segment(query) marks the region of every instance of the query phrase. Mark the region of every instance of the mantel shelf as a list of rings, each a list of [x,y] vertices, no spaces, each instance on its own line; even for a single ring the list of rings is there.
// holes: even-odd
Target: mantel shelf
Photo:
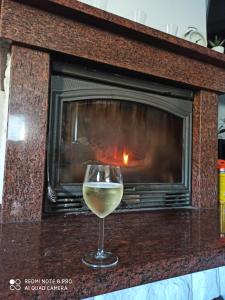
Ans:
[[[73,0],[48,0],[43,1],[27,0],[14,1],[6,0],[1,3],[0,37],[15,44],[47,52],[51,55],[58,54],[68,58],[89,61],[106,66],[122,69],[130,73],[140,74],[172,84],[189,87],[193,89],[204,89],[214,91],[218,93],[225,93],[225,55],[216,52],[154,29]]]
[[[78,1],[76,0],[13,0],[21,3],[28,4],[46,11],[56,13],[66,18],[87,20],[94,25],[101,27],[104,27],[110,31],[119,31],[126,35],[134,35],[136,39],[147,41],[152,44],[164,47],[169,50],[170,49],[184,55],[210,63],[216,66],[225,66],[225,55],[212,50],[190,42],[178,37],[173,36],[145,25],[140,24],[125,18],[102,10]]]

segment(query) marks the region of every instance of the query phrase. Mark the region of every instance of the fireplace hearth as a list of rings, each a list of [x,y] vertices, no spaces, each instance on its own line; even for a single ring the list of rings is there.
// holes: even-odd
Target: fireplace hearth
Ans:
[[[86,212],[87,208],[82,198],[82,182],[87,163],[117,165],[121,167],[124,179],[124,196],[118,211],[182,207],[191,206],[191,181],[190,177],[191,169],[192,105],[193,92],[189,90],[168,86],[148,80],[142,80],[132,77],[111,73],[97,69],[91,69],[78,65],[54,62],[51,80],[51,91],[49,125],[47,165],[48,191],[53,191],[55,198],[50,197],[48,192],[46,196],[45,209],[46,213],[65,212]]]

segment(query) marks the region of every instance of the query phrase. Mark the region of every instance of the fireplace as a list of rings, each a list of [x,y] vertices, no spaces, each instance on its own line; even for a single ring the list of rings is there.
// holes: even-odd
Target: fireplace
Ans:
[[[142,25],[91,7],[76,1],[48,1],[23,1],[1,1],[1,38],[11,51],[10,68],[10,84],[9,93],[5,90],[5,95],[8,100],[8,113],[7,132],[18,132],[18,122],[14,123],[15,115],[21,115],[25,125],[25,136],[16,141],[11,134],[7,134],[7,142],[5,146],[4,180],[1,185],[2,191],[0,210],[1,223],[35,221],[41,221],[44,211],[51,212],[63,210],[80,212],[86,209],[82,201],[80,181],[70,182],[62,181],[62,170],[68,162],[68,150],[58,141],[63,129],[61,120],[63,104],[72,100],[78,104],[78,117],[84,107],[85,101],[92,104],[95,109],[102,105],[106,114],[108,100],[115,111],[119,111],[118,102],[123,106],[120,120],[123,131],[130,130],[122,119],[126,119],[125,107],[133,113],[134,119],[146,112],[145,123],[149,122],[150,116],[154,115],[153,108],[177,117],[182,120],[182,154],[178,155],[181,143],[173,144],[178,151],[176,163],[182,158],[182,171],[176,167],[176,175],[166,175],[169,181],[157,182],[148,181],[147,177],[139,172],[140,180],[133,177],[134,173],[128,175],[131,182],[125,182],[125,194],[120,209],[143,209],[191,205],[194,208],[217,208],[217,171],[215,167],[217,159],[217,105],[218,95],[225,93],[224,72],[225,61],[224,56],[211,50]],[[119,162],[124,164],[123,155],[128,161],[127,171],[131,169],[131,163],[146,160],[147,153],[136,152],[137,146],[131,143],[131,139],[126,136],[126,145],[116,145],[115,158]],[[57,201],[53,203],[46,199],[45,189],[49,184],[57,195]],[[82,63],[82,68],[62,65],[58,67],[51,63],[57,60]],[[156,163],[154,158],[154,163],[158,166],[155,181],[165,172],[165,160]],[[179,132],[179,121],[167,127],[162,117],[162,125],[172,134],[172,125]],[[1,61],[1,73],[4,73],[6,61],[3,54]],[[112,160],[114,151],[110,149],[105,158]],[[78,122],[78,139],[80,139],[80,128],[85,125]],[[110,71],[111,75],[100,71],[100,66],[104,66],[105,71]],[[91,93],[85,96],[77,91],[85,90]],[[71,105],[74,118],[76,111],[75,104]],[[138,125],[140,132],[144,125],[140,121]],[[87,70],[86,65],[93,66],[93,70]],[[71,149],[78,146],[71,142]],[[54,80],[58,80],[58,84],[54,87]],[[49,105],[49,94],[51,94],[51,105]],[[51,77],[52,91],[49,90]],[[146,139],[145,144],[153,142]],[[97,89],[101,85],[105,90]],[[62,158],[61,148],[65,152]],[[9,79],[8,71],[5,79]],[[87,159],[97,159],[91,156]],[[151,131],[152,136],[157,134]],[[70,176],[75,176],[71,171]]]
[[[82,182],[87,163],[119,165],[122,170],[124,181],[124,196],[118,211],[182,207],[191,206],[190,189],[191,146],[192,120],[192,91],[168,86],[151,81],[107,72],[100,69],[92,69],[81,66],[55,62],[53,66],[53,71],[51,79],[51,91],[47,159],[47,189],[45,205],[45,211],[49,213],[62,212],[85,212],[87,208],[82,198]]]

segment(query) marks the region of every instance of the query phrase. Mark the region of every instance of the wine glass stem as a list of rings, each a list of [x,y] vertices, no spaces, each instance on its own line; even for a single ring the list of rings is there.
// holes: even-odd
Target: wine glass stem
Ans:
[[[104,254],[104,218],[99,218],[99,233],[98,248],[97,255],[99,256],[103,256]]]

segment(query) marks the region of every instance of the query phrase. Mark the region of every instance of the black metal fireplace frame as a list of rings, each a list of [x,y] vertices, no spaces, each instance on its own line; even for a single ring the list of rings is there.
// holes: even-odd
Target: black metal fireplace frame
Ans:
[[[52,70],[49,121],[47,166],[48,190],[53,191],[56,199],[54,203],[48,193],[46,193],[45,206],[45,212],[49,213],[64,212],[73,212],[79,213],[88,211],[82,197],[82,185],[77,183],[65,184],[60,184],[59,179],[59,158],[60,154],[59,150],[61,135],[62,108],[65,101],[75,101],[103,99],[133,101],[146,104],[164,110],[180,117],[183,121],[183,146],[182,169],[182,182],[178,184],[154,184],[150,183],[140,184],[125,184],[124,189],[124,196],[118,211],[155,209],[164,208],[191,207],[191,160],[192,138],[192,106],[193,92],[187,89],[175,87],[147,80],[139,79],[114,73],[105,72],[98,69],[91,69],[77,64],[75,65],[58,62],[54,62]]]

